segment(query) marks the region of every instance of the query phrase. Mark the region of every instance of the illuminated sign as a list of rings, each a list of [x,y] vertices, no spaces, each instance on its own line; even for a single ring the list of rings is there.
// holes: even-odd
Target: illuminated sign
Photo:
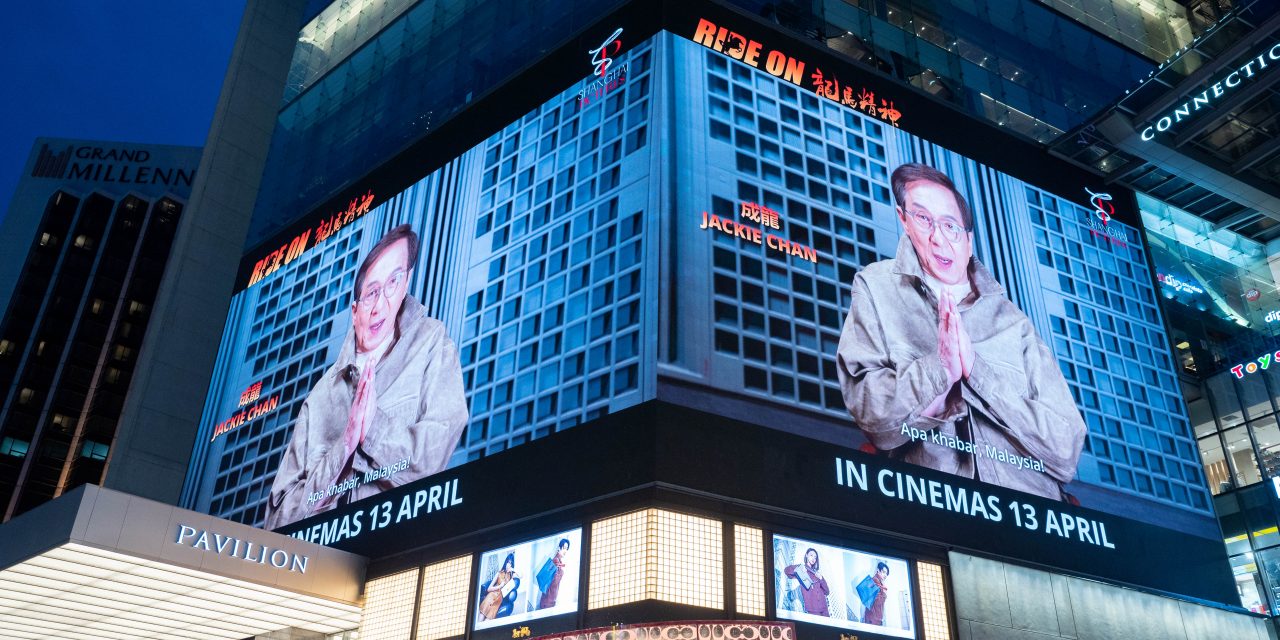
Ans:
[[[724,27],[719,27],[709,20],[701,19],[696,28],[693,41],[756,68],[761,68],[761,58],[763,53],[763,69],[771,75],[781,78],[798,86],[803,86],[806,63],[775,49],[764,52],[764,45],[759,41],[749,39]],[[865,113],[896,126],[903,115],[895,107],[892,100],[881,98],[877,104],[876,95],[865,88],[841,82],[831,74],[824,74],[822,70],[815,68],[809,78],[812,90],[817,95]]]
[[[1111,227],[1109,223],[1115,212],[1115,208],[1111,203],[1112,195],[1108,193],[1094,193],[1086,187],[1085,191],[1089,196],[1089,201],[1094,209],[1094,215],[1090,220],[1090,230],[1093,235],[1106,239],[1109,243],[1122,247],[1129,247],[1123,230]]]
[[[1035,545],[1116,557],[1143,527],[1189,535],[1215,526],[1202,479],[1143,471],[1180,491],[1163,493],[1156,486],[1125,485],[1084,445],[1089,422],[1113,418],[1122,428],[1109,437],[1114,444],[1192,464],[1194,441],[1184,408],[1146,391],[1176,380],[1175,372],[1148,368],[1133,374],[1122,365],[1124,353],[1165,330],[1145,307],[1117,303],[1122,291],[1141,301],[1160,290],[1149,270],[1144,239],[1121,221],[1129,194],[1046,158],[1013,148],[1006,160],[1032,173],[1031,179],[1005,173],[862,110],[839,108],[809,92],[816,64],[841,97],[859,71],[714,15],[692,13],[678,31],[621,47],[594,37],[570,48],[569,69],[579,78],[535,108],[575,112],[573,102],[589,84],[627,76],[607,97],[627,106],[626,113],[603,116],[595,104],[576,117],[542,119],[537,135],[495,135],[511,123],[492,122],[493,133],[428,172],[427,164],[396,167],[421,179],[400,191],[372,194],[323,212],[331,214],[318,234],[314,219],[265,245],[284,248],[260,262],[265,251],[248,256],[242,272],[261,284],[236,295],[202,423],[207,439],[217,423],[279,391],[280,405],[269,417],[247,425],[257,437],[298,444],[251,460],[240,456],[239,437],[218,438],[193,463],[187,504],[232,516],[232,505],[219,499],[236,473],[236,488],[273,486],[250,494],[266,523],[317,543],[387,548],[415,544],[407,535],[500,509],[543,483],[528,481],[567,461],[553,442],[535,472],[503,468],[494,456],[485,481],[457,485],[468,469],[481,469],[499,445],[513,449],[540,436],[542,425],[572,423],[626,424],[620,410],[655,403],[702,407],[727,419],[771,427],[780,440],[842,442],[865,479],[838,484],[822,463],[813,480],[838,501],[887,503],[945,523],[1015,539],[1018,554]],[[373,401],[355,402],[367,358],[379,357],[372,349],[362,360],[345,347],[390,328],[374,310],[401,309],[405,318],[430,317],[431,340],[449,338],[457,355],[431,388],[411,399],[383,390],[398,374],[405,388],[424,389],[427,367],[376,368]],[[946,361],[945,379],[936,368],[911,370],[948,391],[925,397],[897,380],[916,360],[932,365],[944,348],[937,327],[945,315],[966,333],[974,351]],[[965,305],[963,312],[905,280],[900,268],[989,289],[991,309]],[[1091,346],[1087,355],[1062,347],[1057,323],[1134,327],[1127,341]],[[1140,438],[1138,416],[1158,408],[1178,439],[1173,453]],[[405,225],[424,235],[412,257],[384,246],[372,259],[378,236]],[[1123,380],[1132,392],[1104,403],[1072,392],[1096,385],[1100,375]],[[1023,314],[996,284],[1014,283],[1023,296],[1058,312]],[[495,610],[490,636],[527,624]],[[1101,249],[1107,276],[1076,266]],[[921,530],[910,518],[880,527],[910,535]],[[517,570],[527,597],[540,566]],[[352,277],[363,262],[372,265],[358,291]],[[331,451],[354,465],[324,467]],[[966,535],[943,527],[935,537],[942,542]],[[384,366],[412,334],[389,345]],[[779,493],[780,508],[806,498]],[[414,427],[430,425],[430,436],[414,440]],[[425,414],[452,405],[444,421]],[[929,238],[938,250],[922,252],[915,245]],[[1040,173],[1057,191],[1030,182]]]
[[[228,418],[216,424],[214,430],[211,441],[258,418],[273,412],[279,406],[280,394],[275,394],[265,399],[261,399],[262,382],[258,381],[247,388],[241,393],[238,406],[240,410]]]
[[[903,638],[916,638],[909,564],[903,559],[853,550],[775,534],[773,541],[776,610],[779,618]]]
[[[1280,61],[1280,41],[1272,46],[1267,52],[1258,55],[1227,75],[1222,79],[1205,88],[1200,94],[1194,95],[1187,101],[1176,107],[1170,112],[1142,129],[1139,137],[1144,141],[1150,141],[1154,139],[1156,132],[1164,132],[1170,129],[1173,125],[1191,117],[1196,112],[1207,107],[1268,67],[1268,61]]]
[[[1266,315],[1264,319],[1265,322],[1270,323],[1275,321],[1280,320],[1280,310],[1273,310]]]
[[[820,68],[815,70],[811,77],[812,85],[816,94],[841,104],[864,112],[872,116],[891,123],[897,127],[902,114],[895,107],[893,101],[885,99],[881,99],[878,107],[875,94],[865,88],[860,88],[855,95],[853,86],[847,84],[843,85],[834,77],[824,75]]]
[[[761,226],[758,227],[738,222],[734,220],[703,212],[699,229],[712,229],[754,244],[766,246],[770,250],[789,256],[797,256],[814,263],[818,262],[819,253],[810,246],[791,241],[779,235],[764,232],[764,229],[780,229],[780,218],[778,212],[766,207],[753,203],[743,202],[740,206],[740,217]]]
[[[623,28],[618,28],[598,47],[587,52],[591,57],[591,62],[594,66],[593,73],[597,78],[588,83],[583,89],[579,91],[577,103],[579,108],[583,107],[595,100],[601,99],[611,91],[625,83],[630,64],[624,63],[610,71],[616,56],[622,48],[621,36],[623,32]]]
[[[150,165],[151,153],[145,149],[111,148],[69,145],[58,151],[51,150],[48,144],[43,144],[31,173],[31,177],[110,183],[191,186],[195,170]]]
[[[367,531],[374,531],[406,523],[431,513],[461,505],[464,499],[458,493],[459,479],[453,479],[416,490],[410,494],[405,494],[398,503],[386,500],[373,504],[365,509],[339,515],[289,535],[298,539],[327,546],[337,542],[353,539]]]
[[[783,640],[795,640],[796,636],[793,623],[733,620],[729,621],[711,621],[692,622],[657,622],[630,626],[621,624],[542,636],[537,640],[650,640],[656,638],[720,638],[749,639],[753,638]]]
[[[486,552],[480,558],[478,600],[475,606],[474,621],[477,630],[521,623],[561,614],[577,612],[581,570],[581,529],[573,529],[533,540],[522,542]],[[529,637],[529,629],[513,628],[512,637]]]
[[[1112,197],[1110,193],[1094,193],[1086,187],[1085,190],[1090,197],[1090,203],[1095,207],[1095,213],[1104,226],[1108,224],[1115,211],[1114,207],[1111,203]]]
[[[1168,274],[1157,273],[1157,280],[1165,286],[1170,288],[1179,293],[1196,294],[1201,294],[1205,293],[1204,289],[1198,286],[1192,281],[1184,281],[1172,275]]]
[[[232,536],[196,528],[180,523],[173,543],[232,558],[295,572],[305,574],[310,557],[280,549],[276,549]]]
[[[344,226],[348,225],[371,210],[375,197],[371,191],[366,194],[352,199],[345,210],[335,213],[319,222],[315,230],[315,243],[310,245],[312,229],[307,229],[256,262],[248,283],[249,288],[267,276],[296,259],[309,249],[321,244]]]
[[[578,94],[577,104],[580,109],[593,101],[600,99],[626,82],[629,63],[623,63],[615,69],[588,83]]]
[[[1017,501],[1002,503],[1000,496],[966,489],[948,483],[897,472],[889,468],[871,469],[865,464],[836,457],[836,485],[861,492],[877,492],[887,498],[947,511],[971,518],[997,523],[1086,545],[1114,550],[1117,546],[1109,539],[1105,522],[1049,508],[1038,509],[1033,504]],[[974,455],[987,455],[1004,463],[1021,468],[1039,462],[1034,459],[996,450],[984,444]],[[930,435],[920,434],[943,446],[954,446],[934,431]]]
[[[1280,349],[1272,353],[1266,353],[1257,357],[1254,360],[1232,366],[1230,370],[1239,380],[1247,374],[1255,373],[1260,370],[1266,370],[1274,363],[1280,360]]]
[[[589,51],[588,53],[594,66],[594,74],[603,77],[613,62],[612,56],[617,54],[621,50],[622,44],[621,40],[622,28],[618,28],[598,47]]]

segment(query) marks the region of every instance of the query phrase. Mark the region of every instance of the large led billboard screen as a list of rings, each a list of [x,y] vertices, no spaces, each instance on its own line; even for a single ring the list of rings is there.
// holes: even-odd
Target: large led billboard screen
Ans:
[[[775,600],[780,618],[902,638],[916,638],[910,573],[907,561],[783,536],[775,535],[773,539]]]
[[[511,625],[555,615],[576,612],[578,608],[581,548],[581,528],[493,550],[482,555],[479,566],[479,578],[473,627],[478,630],[505,625]]]
[[[281,529],[333,513],[341,518],[318,539],[338,541],[462,502],[454,468],[654,400],[844,448],[812,463],[814,476],[883,501],[886,509],[925,507],[1030,536],[1056,536],[1108,552],[1129,553],[1142,543],[1132,527],[1118,540],[1121,518],[1207,539],[1217,535],[1130,196],[992,133],[976,143],[945,129],[970,127],[960,116],[919,111],[925,102],[752,24],[730,28],[702,16],[674,20],[654,37],[607,29],[608,46],[580,59],[588,76],[490,130],[488,137],[387,194],[359,188],[357,197],[304,218],[287,233],[245,256],[184,497],[186,506],[255,525]],[[536,490],[538,469],[510,469],[512,491]],[[946,540],[947,531],[914,532],[903,515],[901,532]],[[371,498],[395,489],[405,502],[379,505]],[[788,490],[801,509],[806,490]]]

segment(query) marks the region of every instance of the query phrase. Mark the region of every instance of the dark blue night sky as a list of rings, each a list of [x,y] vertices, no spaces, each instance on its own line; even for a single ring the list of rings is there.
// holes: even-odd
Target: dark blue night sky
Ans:
[[[204,144],[244,7],[244,0],[57,0],[33,2],[21,0],[7,3],[0,24],[0,166],[0,220],[5,215],[34,138],[41,136],[200,146]]]

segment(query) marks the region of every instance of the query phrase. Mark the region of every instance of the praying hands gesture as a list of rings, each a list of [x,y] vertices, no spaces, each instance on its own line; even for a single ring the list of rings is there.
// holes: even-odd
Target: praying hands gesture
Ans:
[[[948,378],[948,388],[930,403],[922,413],[929,417],[937,417],[945,407],[946,399],[957,382],[968,377],[972,371],[975,355],[970,337],[964,326],[962,317],[950,292],[945,291],[939,296],[938,311],[938,354]]]
[[[358,446],[362,444],[376,415],[377,409],[377,399],[375,385],[376,380],[375,373],[377,362],[374,358],[370,358],[365,364],[358,381],[347,427],[344,436],[345,453],[347,458],[354,454]]]

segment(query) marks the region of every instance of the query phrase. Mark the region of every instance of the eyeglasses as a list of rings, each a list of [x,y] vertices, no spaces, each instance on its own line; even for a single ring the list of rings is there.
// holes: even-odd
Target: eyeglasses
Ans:
[[[398,270],[391,275],[384,284],[375,284],[368,287],[358,300],[359,304],[366,308],[370,308],[377,304],[379,298],[385,296],[390,303],[392,297],[396,296],[404,289],[408,274],[403,270]]]
[[[918,230],[931,235],[935,227],[940,228],[944,238],[950,242],[956,242],[966,230],[963,226],[950,219],[936,221],[928,215],[919,211],[907,211],[908,216]]]

